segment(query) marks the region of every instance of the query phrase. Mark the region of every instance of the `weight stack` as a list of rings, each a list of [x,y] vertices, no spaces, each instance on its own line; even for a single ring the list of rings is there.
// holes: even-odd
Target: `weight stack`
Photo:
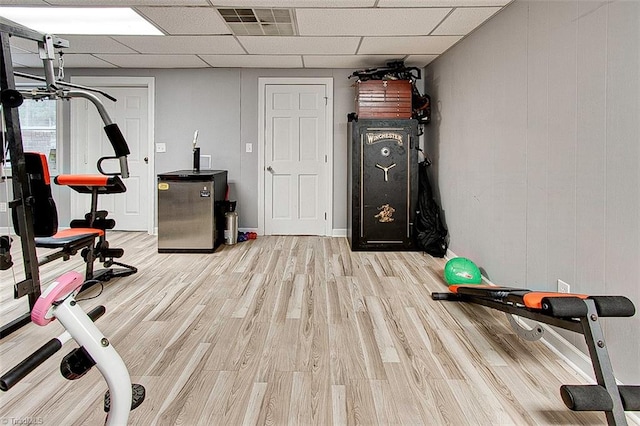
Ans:
[[[413,239],[413,227],[417,197],[417,120],[409,119],[394,120],[360,119],[350,116],[348,127],[348,180],[348,213],[347,238],[353,251],[406,251],[417,250]]]

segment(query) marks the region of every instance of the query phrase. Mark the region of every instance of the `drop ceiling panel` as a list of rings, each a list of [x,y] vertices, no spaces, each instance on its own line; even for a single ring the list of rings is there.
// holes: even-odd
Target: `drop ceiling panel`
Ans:
[[[350,8],[351,7],[373,7],[376,0],[211,0],[212,5],[216,7],[220,6],[247,7],[262,7],[279,8],[302,7]]]
[[[316,36],[321,35],[351,35],[355,36],[376,35],[427,35],[443,20],[451,10],[450,8],[409,8],[387,9],[301,9],[296,12],[300,35]]]
[[[10,49],[11,53],[12,56],[18,54],[37,54],[34,52],[30,52],[13,45],[10,45]]]
[[[379,0],[378,5],[377,6],[382,8],[391,7],[455,7],[478,6],[505,6],[513,0]]]
[[[232,34],[216,9],[209,7],[141,7],[136,9],[141,14],[166,33],[172,35],[199,34],[203,35],[224,34]]]
[[[86,53],[90,54],[97,53],[137,53],[136,51],[109,37],[92,35],[61,35],[60,37],[69,41],[69,47],[63,50],[64,53]]]
[[[45,0],[48,4],[56,6],[87,6],[89,2],[93,6],[119,6],[121,7],[136,6],[209,6],[208,0],[101,0],[97,1],[93,0]]]
[[[114,65],[104,61],[95,56],[87,54],[65,54],[63,58],[64,58],[64,64],[65,68],[115,68]]]
[[[437,55],[409,55],[405,60],[405,65],[411,67],[416,67],[423,68],[439,56]]]
[[[385,66],[386,63],[394,59],[385,55],[343,55],[339,56],[319,55],[306,55],[303,57],[305,68],[342,68],[357,69],[379,67]]]
[[[18,48],[26,52],[38,53],[38,43],[34,41],[21,38],[17,37],[10,37],[10,46],[13,47]]]
[[[424,36],[420,37],[364,37],[357,54],[391,54],[395,55],[416,54],[420,55],[425,54],[441,54],[450,47],[462,38],[462,36]]]
[[[17,6],[50,6],[43,0],[0,0],[0,5]]]
[[[21,6],[33,6],[134,7],[137,12],[158,27],[166,36],[72,36],[59,35],[69,40],[71,48],[65,50],[67,67],[93,67],[100,63],[99,56],[119,67],[154,68],[230,67],[239,68],[344,68],[359,69],[382,66],[392,59],[405,59],[405,65],[423,67],[501,10],[511,0],[90,0],[0,0],[0,5]],[[241,8],[292,8],[299,36],[286,35],[230,35],[232,29],[224,22],[217,9],[226,7]],[[13,37],[11,42],[13,51],[27,65],[39,66],[40,60],[26,52],[37,53],[37,44]]]
[[[290,37],[268,36],[239,36],[238,39],[242,46],[251,54],[355,54],[360,38],[356,37]]]
[[[201,58],[213,67],[238,68],[302,68],[303,64],[301,56],[297,55],[200,55]]]
[[[115,40],[131,48],[138,52],[148,54],[240,54],[245,53],[234,37],[230,36],[113,36]]]
[[[113,65],[89,54],[64,54],[64,64],[65,68],[115,68]],[[42,60],[40,59],[38,54],[20,53],[16,53],[12,52],[12,58],[15,66],[25,66],[31,68],[37,68],[41,69],[43,66]],[[55,60],[54,65],[56,72],[59,64],[57,60]]]
[[[195,55],[140,55],[136,54],[128,55],[117,55],[101,54],[96,56],[121,68],[209,68],[208,64]]]
[[[43,65],[42,61],[37,54],[21,53],[15,53],[17,54],[12,53],[12,58],[13,66],[16,67],[43,68]]]
[[[480,25],[501,9],[498,7],[485,7],[481,8],[457,8],[433,31],[432,35],[465,35]]]

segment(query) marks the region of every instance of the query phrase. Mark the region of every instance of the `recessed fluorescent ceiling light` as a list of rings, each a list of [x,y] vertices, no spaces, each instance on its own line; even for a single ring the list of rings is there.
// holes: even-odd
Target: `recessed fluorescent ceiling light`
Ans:
[[[0,16],[18,23],[40,32],[54,34],[115,35],[162,35],[164,34],[130,8],[67,8],[49,7],[45,8],[35,7],[0,7]]]

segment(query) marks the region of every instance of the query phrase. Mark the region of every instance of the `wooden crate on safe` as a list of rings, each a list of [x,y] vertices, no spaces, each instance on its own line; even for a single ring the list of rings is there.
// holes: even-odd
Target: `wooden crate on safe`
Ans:
[[[412,84],[410,80],[368,80],[356,82],[356,113],[359,118],[400,119],[410,119],[412,115]]]

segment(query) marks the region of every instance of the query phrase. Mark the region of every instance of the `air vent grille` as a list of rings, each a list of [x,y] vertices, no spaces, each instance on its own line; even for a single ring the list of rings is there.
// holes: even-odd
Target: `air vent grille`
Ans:
[[[231,30],[236,35],[252,35],[287,36],[296,35],[293,16],[293,10],[289,9],[237,8],[222,8],[218,10],[225,21]]]

